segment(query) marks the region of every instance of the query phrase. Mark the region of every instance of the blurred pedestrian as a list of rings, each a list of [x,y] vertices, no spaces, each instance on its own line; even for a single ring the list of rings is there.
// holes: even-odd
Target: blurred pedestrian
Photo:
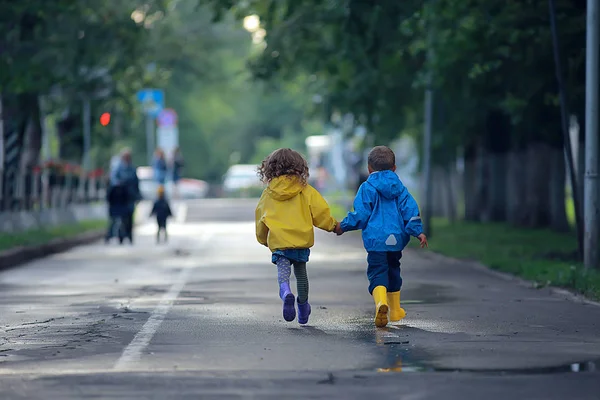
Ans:
[[[150,217],[155,216],[156,218],[158,228],[157,233],[156,240],[158,244],[160,241],[160,235],[162,230],[164,236],[164,240],[166,243],[168,239],[167,228],[167,221],[169,217],[172,217],[172,212],[168,201],[166,198],[165,193],[164,186],[160,185],[158,189],[158,195],[151,210]]]
[[[174,193],[175,197],[179,198],[179,188],[178,184],[180,180],[182,175],[182,171],[185,164],[184,159],[179,147],[176,147],[173,153],[172,160],[172,173],[173,185]]]
[[[260,179],[269,186],[264,190],[257,206],[255,216],[256,236],[259,243],[268,247],[272,253],[272,263],[277,266],[280,298],[283,302],[283,316],[286,321],[292,321],[296,318],[295,299],[289,284],[292,265],[297,282],[298,298],[298,323],[307,324],[311,310],[308,300],[309,285],[306,267],[314,240],[313,226],[333,233],[338,223],[331,215],[329,206],[319,192],[307,183],[309,172],[306,160],[296,151],[289,149],[278,149],[263,160],[258,172]]]
[[[153,159],[152,164],[153,171],[154,177],[155,182],[159,185],[165,185],[166,180],[167,176],[167,164],[164,152],[160,149],[156,149]]]
[[[124,213],[121,219],[124,234],[119,237],[120,244],[124,238],[128,238],[131,243],[133,243],[133,217],[136,204],[141,198],[139,187],[139,181],[137,175],[135,166],[133,164],[131,150],[128,147],[121,152],[121,157],[118,164],[111,174],[110,187],[123,186],[125,190],[127,202]]]
[[[354,201],[354,211],[349,213],[336,229],[336,233],[340,235],[347,231],[361,229],[364,246],[368,253],[367,259],[368,265],[369,293],[373,296],[376,307],[375,324],[378,328],[388,324],[388,310],[390,321],[395,322],[404,318],[406,314],[400,303],[400,292],[402,284],[400,265],[403,250],[412,236],[419,239],[421,247],[428,247],[427,238],[423,231],[418,205],[396,174],[395,153],[386,146],[377,146],[368,154],[368,165],[369,177],[360,187]]]
[[[125,232],[122,223],[128,214],[128,192],[126,186],[122,184],[118,184],[116,185],[109,185],[107,192],[107,198],[109,218],[109,226],[105,238],[105,242],[108,243],[112,237],[118,236],[121,244],[123,240]]]

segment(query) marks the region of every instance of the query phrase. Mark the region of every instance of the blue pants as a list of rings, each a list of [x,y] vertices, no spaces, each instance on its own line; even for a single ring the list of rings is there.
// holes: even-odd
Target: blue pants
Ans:
[[[367,274],[369,281],[369,293],[372,293],[373,289],[378,286],[385,286],[388,292],[395,292],[400,291],[402,284],[400,265],[400,260],[402,256],[401,250],[396,252],[368,252],[367,260],[368,264]]]

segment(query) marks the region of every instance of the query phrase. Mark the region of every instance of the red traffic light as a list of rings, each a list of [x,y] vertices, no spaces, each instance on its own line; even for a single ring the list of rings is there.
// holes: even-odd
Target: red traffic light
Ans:
[[[110,117],[111,119],[110,113],[103,113],[100,117],[100,122],[102,126],[107,126],[110,122]]]

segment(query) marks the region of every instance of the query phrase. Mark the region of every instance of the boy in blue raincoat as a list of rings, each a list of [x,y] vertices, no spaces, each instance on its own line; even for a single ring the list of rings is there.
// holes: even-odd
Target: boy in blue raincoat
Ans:
[[[361,229],[363,242],[367,252],[369,291],[372,295],[376,306],[375,325],[384,328],[388,322],[388,310],[390,321],[395,322],[404,318],[407,314],[400,304],[400,291],[402,284],[400,269],[400,262],[402,251],[408,243],[411,236],[418,238],[422,247],[428,247],[427,239],[423,231],[418,205],[396,174],[395,155],[392,150],[384,146],[377,146],[370,151],[368,158],[369,178],[360,186],[354,201],[354,210],[336,227],[336,233],[340,235],[348,231]]]

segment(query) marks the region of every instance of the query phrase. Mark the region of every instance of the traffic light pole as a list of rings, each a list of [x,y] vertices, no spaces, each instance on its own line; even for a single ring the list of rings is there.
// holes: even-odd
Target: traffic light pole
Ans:
[[[585,135],[585,165],[584,188],[584,264],[586,268],[600,268],[599,255],[599,233],[600,225],[598,200],[599,194],[598,174],[599,162],[598,158],[599,142],[598,138],[599,132],[598,114],[599,110],[599,89],[600,85],[599,74],[599,42],[600,38],[599,15],[600,8],[597,0],[587,0],[587,28],[586,51],[586,92]]]

